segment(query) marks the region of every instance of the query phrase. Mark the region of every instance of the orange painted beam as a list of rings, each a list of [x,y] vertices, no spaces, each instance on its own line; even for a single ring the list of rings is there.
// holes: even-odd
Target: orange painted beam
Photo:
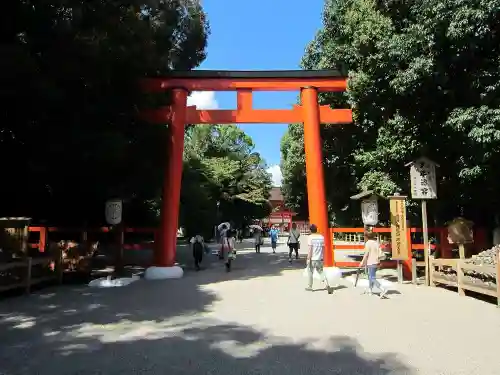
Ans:
[[[314,87],[320,92],[342,92],[347,90],[347,79],[342,77],[337,78],[327,77],[323,78],[319,77],[317,78],[233,78],[232,79],[224,78],[148,78],[141,81],[142,89],[147,92],[162,92],[168,89],[181,88],[191,91],[232,91],[244,89],[249,89],[255,91],[298,91],[304,87]]]
[[[238,111],[245,111],[252,110],[252,90],[245,89],[247,90],[238,90],[237,93],[237,107]]]
[[[190,106],[187,112],[187,124],[223,124],[246,123],[299,123],[303,121],[302,106],[295,106],[290,110],[197,110],[194,106]],[[328,106],[320,106],[320,122],[326,124],[343,124],[352,123],[352,110],[348,109],[333,109]],[[143,112],[143,119],[149,122],[159,124],[164,124],[170,121],[171,111],[168,107]],[[241,107],[246,109],[249,104],[248,96],[241,100]]]

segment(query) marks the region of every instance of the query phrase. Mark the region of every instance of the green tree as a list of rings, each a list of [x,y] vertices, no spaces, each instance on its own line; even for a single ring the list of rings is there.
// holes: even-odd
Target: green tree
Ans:
[[[1,47],[2,56],[10,56],[1,60],[2,98],[5,110],[0,133],[0,156],[4,163],[0,203],[4,215],[30,215],[36,220],[45,219],[53,223],[80,223],[84,220],[101,222],[103,202],[111,196],[119,196],[135,204],[156,198],[159,194],[164,160],[165,127],[140,122],[138,114],[139,108],[150,101],[139,91],[138,82],[142,77],[167,73],[171,69],[192,69],[204,59],[208,26],[199,2],[187,0],[151,1],[109,1],[54,0],[50,1],[14,1],[2,14],[4,42]],[[166,103],[168,97],[150,99]],[[156,213],[148,204],[145,211]]]
[[[254,144],[250,137],[235,125],[217,125],[213,126],[197,125],[189,128],[186,133],[184,158],[185,171],[183,177],[183,189],[181,195],[181,225],[185,227],[189,233],[195,231],[203,231],[206,235],[210,234],[214,225],[221,221],[231,221],[237,226],[245,225],[255,218],[262,218],[270,212],[270,206],[268,200],[271,187],[271,177],[266,171],[266,166],[259,154],[254,152]],[[217,202],[220,202],[219,215],[217,218]]]
[[[497,193],[500,182],[495,173],[500,163],[499,150],[500,130],[498,100],[499,13],[500,1],[426,1],[326,0],[325,5],[323,27],[308,47],[302,63],[305,69],[346,68],[349,78],[349,91],[344,94],[326,94],[321,96],[322,103],[335,107],[350,105],[354,112],[354,124],[341,127],[326,127],[325,132],[325,173],[327,182],[338,186],[336,195],[328,194],[331,206],[335,211],[346,203],[350,194],[361,189],[374,189],[384,194],[409,191],[408,169],[403,165],[421,155],[426,155],[440,164],[438,193],[439,201],[434,204],[434,215],[445,221],[455,215],[463,214],[480,225],[493,214],[499,199]],[[298,175],[293,170],[300,170],[296,163],[284,171],[285,185],[293,184]],[[287,200],[296,199],[301,195],[294,193]]]

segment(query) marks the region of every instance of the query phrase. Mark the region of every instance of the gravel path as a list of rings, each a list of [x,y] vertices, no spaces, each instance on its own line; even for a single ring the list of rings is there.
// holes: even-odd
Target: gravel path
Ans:
[[[206,269],[200,272],[188,271],[183,279],[151,282],[142,280],[127,287],[111,289],[93,289],[86,287],[66,287],[47,289],[31,296],[8,299],[0,303],[0,375],[14,375],[159,374],[163,375],[194,374],[234,375],[239,374],[272,375],[325,374],[430,374],[498,375],[500,371],[498,356],[500,333],[500,311],[493,305],[441,289],[400,285],[398,294],[391,294],[386,301],[365,295],[347,283],[329,296],[325,291],[305,292],[302,274],[303,261],[288,263],[283,245],[275,256],[267,246],[258,255],[249,250],[240,250],[232,273],[224,273],[222,263],[209,261]]]

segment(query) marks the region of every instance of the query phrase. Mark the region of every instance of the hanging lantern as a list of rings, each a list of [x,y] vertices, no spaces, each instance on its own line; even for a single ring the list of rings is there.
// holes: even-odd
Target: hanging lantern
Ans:
[[[361,204],[362,218],[363,224],[367,226],[375,226],[378,222],[378,200],[376,195],[371,195],[369,198],[362,200]]]
[[[105,209],[105,214],[106,222],[111,225],[116,225],[121,223],[122,219],[122,207],[123,205],[122,200],[118,199],[111,199],[106,202]]]

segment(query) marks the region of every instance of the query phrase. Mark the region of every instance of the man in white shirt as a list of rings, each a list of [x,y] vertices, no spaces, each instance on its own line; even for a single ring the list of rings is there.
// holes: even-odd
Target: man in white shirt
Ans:
[[[325,244],[323,235],[317,232],[317,227],[314,223],[310,227],[310,234],[308,237],[308,253],[307,257],[308,273],[308,287],[305,289],[308,291],[312,291],[313,281],[313,277],[315,270],[322,278],[327,286],[328,293],[331,294],[334,290],[329,286],[328,281],[323,272],[323,264]]]

